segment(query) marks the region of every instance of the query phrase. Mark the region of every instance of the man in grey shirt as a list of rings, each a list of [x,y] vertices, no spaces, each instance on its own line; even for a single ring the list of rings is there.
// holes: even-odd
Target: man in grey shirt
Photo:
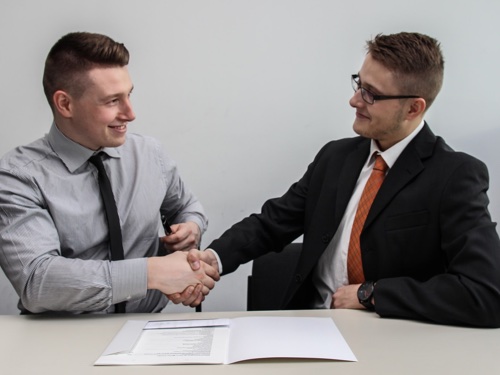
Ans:
[[[167,305],[167,295],[183,291],[184,299],[193,306],[200,303],[219,277],[215,269],[202,262],[200,270],[192,271],[188,261],[197,262],[186,250],[198,247],[202,233],[206,230],[207,221],[201,204],[184,184],[173,161],[164,153],[156,140],[135,134],[127,134],[127,124],[135,119],[130,99],[133,86],[127,69],[129,54],[125,46],[103,35],[87,33],[70,33],[59,40],[52,48],[46,60],[43,83],[44,90],[54,115],[54,122],[46,136],[26,146],[19,147],[6,154],[0,162],[0,264],[19,296],[19,309],[24,313],[65,312],[73,313],[114,312],[113,305],[126,301],[126,312],[159,312]],[[109,231],[98,182],[98,170],[88,159],[99,152],[112,187],[121,226],[124,260],[110,260]],[[169,219],[173,233],[160,239],[160,213]],[[163,249],[173,253],[162,257]]]

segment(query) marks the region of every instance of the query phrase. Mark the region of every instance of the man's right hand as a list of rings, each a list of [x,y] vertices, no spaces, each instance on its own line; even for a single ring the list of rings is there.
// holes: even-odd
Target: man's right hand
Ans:
[[[212,251],[208,250],[204,251],[200,251],[196,249],[193,249],[188,252],[187,260],[192,270],[196,272],[203,267],[210,267],[217,271],[217,277],[219,274],[218,263],[216,258]],[[181,293],[173,293],[166,296],[175,304],[181,303],[186,306],[194,307],[198,305],[203,301],[206,294],[190,286]],[[219,277],[215,280],[218,281]]]
[[[192,294],[198,294],[201,292],[202,296],[206,296],[214,286],[216,281],[220,279],[217,269],[204,262],[199,258],[189,254],[189,261],[187,252],[178,251],[166,256],[148,258],[148,289],[156,289],[167,295],[178,294],[187,290],[191,286],[194,288]],[[193,262],[196,269],[192,269],[191,265]]]
[[[209,265],[213,268],[219,273],[220,272],[218,262],[216,257],[212,251],[208,249],[204,251],[193,249],[189,251],[187,260],[190,264],[194,272],[199,269],[200,261],[201,261]]]

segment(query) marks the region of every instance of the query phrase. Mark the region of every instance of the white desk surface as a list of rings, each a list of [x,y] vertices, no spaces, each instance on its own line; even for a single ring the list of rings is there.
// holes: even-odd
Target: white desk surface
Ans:
[[[45,375],[114,374],[187,374],[234,374],[313,375],[328,374],[397,375],[422,374],[500,374],[500,329],[478,329],[437,325],[403,320],[383,319],[370,312],[354,310],[309,310],[302,311],[246,312],[215,312],[168,314],[91,315],[72,317],[57,317],[0,315],[0,374],[7,375],[41,374]],[[283,359],[263,359],[227,365],[126,366],[93,366],[94,361],[98,358],[114,336],[127,320],[189,319],[235,317],[244,315],[287,316],[327,316],[333,319],[357,358],[359,362],[346,362],[319,360]]]

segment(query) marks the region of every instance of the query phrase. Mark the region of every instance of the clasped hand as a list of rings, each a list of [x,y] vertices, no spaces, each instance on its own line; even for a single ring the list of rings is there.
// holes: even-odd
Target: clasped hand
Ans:
[[[187,254],[187,261],[193,272],[197,272],[203,269],[209,269],[211,273],[209,275],[217,282],[220,278],[217,260],[214,254],[210,251],[200,251],[196,249],[192,249]],[[193,307],[199,305],[205,298],[211,288],[207,289],[201,288],[199,285],[195,286],[191,285],[182,292],[167,294],[167,297],[175,304],[181,303],[184,305]],[[212,276],[214,271],[216,276],[212,277]]]
[[[199,305],[214,286],[216,281],[220,279],[217,269],[202,261],[198,255],[199,251],[194,249],[189,252],[177,251],[166,256],[148,258],[148,289],[155,289],[160,291],[169,297],[175,303],[182,303],[186,305],[195,306]],[[170,296],[174,296],[173,300]]]
[[[200,230],[197,224],[193,222],[175,224],[171,226],[172,233],[159,239],[170,255],[148,258],[148,289],[157,289],[163,293],[176,304],[180,303],[194,307],[201,303],[220,278],[218,268],[204,262],[200,251],[195,249],[199,246],[201,235]]]
[[[168,253],[176,251],[186,251],[190,250],[194,248],[198,248],[200,243],[201,238],[201,234],[199,226],[193,222],[188,222],[184,223],[176,224],[171,225],[172,233],[166,236],[161,237],[161,241]]]

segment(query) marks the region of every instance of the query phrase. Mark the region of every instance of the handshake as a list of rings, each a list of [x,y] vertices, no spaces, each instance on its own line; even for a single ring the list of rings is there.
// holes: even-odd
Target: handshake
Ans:
[[[148,289],[155,289],[161,291],[175,304],[181,303],[187,306],[195,307],[202,302],[220,278],[217,258],[211,250],[201,251],[195,248],[199,242],[199,232],[188,230],[189,236],[183,238],[183,229],[187,229],[181,224],[179,229],[172,226],[173,234],[160,238],[170,254],[165,256],[152,257],[147,259],[148,277]]]
[[[159,290],[166,295],[175,304],[183,303],[184,305],[193,307],[199,305],[214,286],[216,281],[220,279],[217,260],[214,254],[209,250],[203,252],[196,249],[193,249],[188,252],[184,251],[177,251],[166,256],[160,257],[148,258],[148,289],[155,289]]]

